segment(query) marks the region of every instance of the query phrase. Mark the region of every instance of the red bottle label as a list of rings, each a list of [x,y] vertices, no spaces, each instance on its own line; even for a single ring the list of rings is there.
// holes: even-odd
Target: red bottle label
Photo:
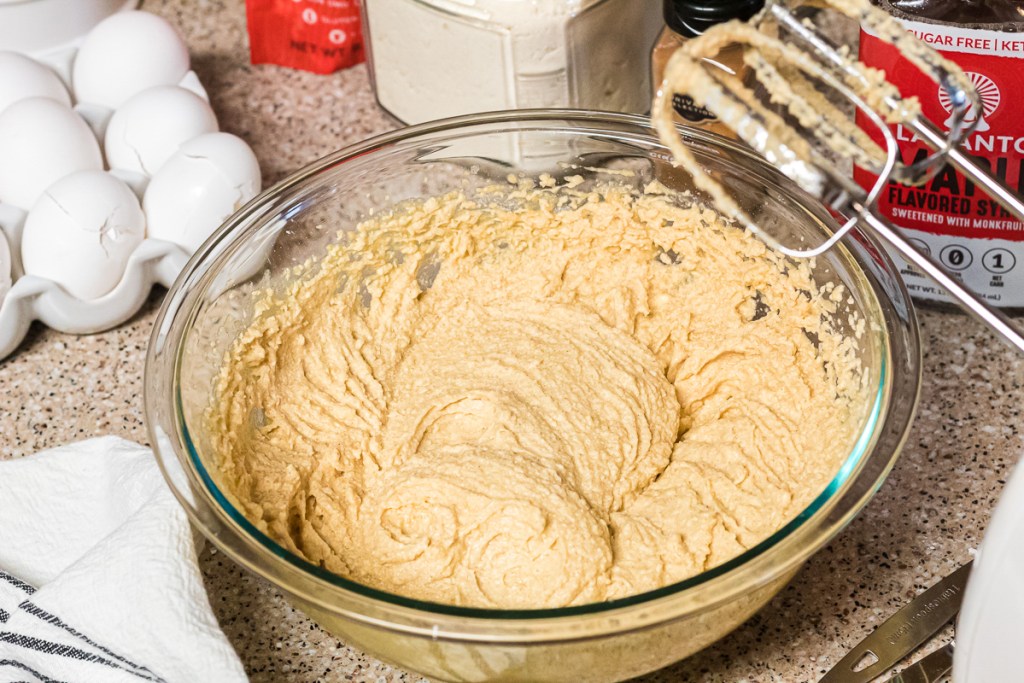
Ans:
[[[878,210],[911,237],[980,294],[1003,306],[1024,306],[1024,226],[949,165],[928,182],[914,187],[891,181],[878,198]],[[902,21],[903,26],[962,68],[974,84],[982,101],[981,111],[970,110],[967,120],[977,120],[977,128],[962,144],[1016,192],[1024,191],[1024,109],[1017,104],[1024,93],[1024,35],[1020,34]],[[943,128],[950,125],[952,107],[944,92],[890,45],[861,30],[860,59],[869,66],[882,69],[905,97],[917,96],[924,116]],[[905,164],[929,155],[932,150],[900,124],[892,128]],[[927,298],[946,298],[908,271],[903,272],[912,293]],[[877,176],[857,167],[853,177],[864,187],[871,187]],[[858,123],[880,144],[882,135],[858,112]]]
[[[253,64],[269,63],[324,74],[328,74],[364,61],[364,48],[357,0],[246,0],[251,59]]]

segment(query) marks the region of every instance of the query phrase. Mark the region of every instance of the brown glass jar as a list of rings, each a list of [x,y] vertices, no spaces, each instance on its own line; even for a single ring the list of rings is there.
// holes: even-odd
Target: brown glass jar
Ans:
[[[687,41],[700,35],[713,25],[733,19],[747,20],[763,8],[764,0],[664,0],[663,9],[665,25],[652,51],[651,68],[652,91],[656,94],[663,79],[666,66],[672,54]],[[719,122],[716,116],[705,108],[695,104],[692,96],[677,93],[672,99],[676,122],[697,127],[735,138],[733,131]],[[742,45],[731,45],[722,50],[717,56],[703,60],[710,66],[741,77],[745,69]]]

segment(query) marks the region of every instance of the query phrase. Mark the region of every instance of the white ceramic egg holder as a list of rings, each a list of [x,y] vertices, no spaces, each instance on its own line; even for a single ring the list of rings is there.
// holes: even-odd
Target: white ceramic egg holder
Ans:
[[[21,263],[21,235],[27,213],[18,208],[0,203],[0,230],[6,238],[10,249],[13,284],[5,296],[0,290],[0,360],[12,353],[23,340],[33,320],[38,320],[52,328],[66,333],[89,334],[111,329],[132,317],[143,305],[153,285],[157,283],[169,288],[192,255],[179,245],[166,241],[147,238],[131,253],[124,273],[115,288],[98,299],[82,300],[72,296],[54,281],[33,275],[25,275]],[[73,108],[90,126],[103,149],[104,133],[113,111],[109,109],[86,104],[77,104]],[[34,59],[54,69],[70,92],[70,72],[76,49],[69,49],[43,56],[33,55]],[[141,203],[149,177],[137,172],[109,169],[110,173],[123,181],[135,192]],[[208,101],[208,95],[194,72],[189,71],[178,85],[193,92]]]

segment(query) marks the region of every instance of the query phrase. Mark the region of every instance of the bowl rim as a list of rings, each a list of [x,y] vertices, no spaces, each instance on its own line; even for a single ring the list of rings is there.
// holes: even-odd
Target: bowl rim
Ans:
[[[606,625],[623,614],[647,610],[649,618],[619,630],[635,630],[668,620],[658,607],[688,594],[691,605],[706,608],[721,604],[756,586],[766,584],[797,567],[838,533],[864,506],[890,471],[907,437],[920,394],[921,377],[920,346],[916,317],[903,281],[896,275],[896,294],[906,306],[905,316],[912,366],[913,396],[896,427],[901,436],[889,456],[855,487],[890,411],[892,361],[888,325],[882,331],[879,381],[864,429],[836,475],[804,511],[763,541],[726,562],[679,582],[616,600],[559,608],[508,610],[453,606],[413,599],[366,586],[323,569],[295,555],[259,531],[228,500],[201,462],[184,420],[180,394],[180,374],[184,332],[176,337],[168,332],[171,322],[184,311],[185,297],[218,256],[250,234],[251,224],[285,195],[327,169],[372,151],[414,141],[423,136],[486,125],[551,124],[549,130],[565,130],[567,122],[599,125],[614,134],[613,125],[642,131],[645,143],[662,146],[647,117],[585,110],[545,109],[475,114],[410,126],[369,138],[320,158],[271,186],[230,217],[195,253],[167,295],[156,320],[146,362],[145,402],[147,427],[160,467],[174,494],[201,532],[236,562],[304,602],[354,620],[414,634],[462,640],[501,640],[505,642],[552,642],[551,628],[543,638],[525,632],[528,626],[597,617]],[[737,155],[777,182],[780,189],[819,219],[825,208],[751,150],[729,139],[703,130],[679,127],[687,144],[700,143],[726,155],[733,164]],[[178,475],[171,471],[175,459],[194,467],[208,493],[213,495],[223,527],[212,530]],[[173,357],[172,396],[160,396],[150,376],[170,352]],[[874,240],[860,233],[846,239],[865,245],[887,274],[896,274],[895,267]],[[176,423],[174,433],[179,449],[153,417],[172,398]],[[555,628],[568,641],[594,636],[594,629]],[[693,600],[695,589],[707,586],[723,588],[723,592]],[[242,552],[223,537],[233,535],[256,552]],[[770,562],[764,559],[769,550],[782,547],[790,551]],[[736,579],[737,570],[753,567],[760,570],[741,582]],[[509,632],[495,635],[487,625],[514,624]],[[847,256],[864,277],[864,257]],[[872,289],[878,308],[890,303]],[[841,501],[846,504],[842,513],[832,514]],[[814,530],[807,527],[812,519],[820,524]],[[164,348],[172,340],[176,348]]]

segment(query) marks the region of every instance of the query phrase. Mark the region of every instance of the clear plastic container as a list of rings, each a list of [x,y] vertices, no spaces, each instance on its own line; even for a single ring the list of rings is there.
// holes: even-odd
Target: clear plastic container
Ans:
[[[364,0],[362,20],[375,91],[380,105],[398,119],[408,124],[477,112],[533,108],[570,107],[643,114],[650,109],[649,53],[661,27],[661,8],[653,2],[630,0],[393,0]]]

